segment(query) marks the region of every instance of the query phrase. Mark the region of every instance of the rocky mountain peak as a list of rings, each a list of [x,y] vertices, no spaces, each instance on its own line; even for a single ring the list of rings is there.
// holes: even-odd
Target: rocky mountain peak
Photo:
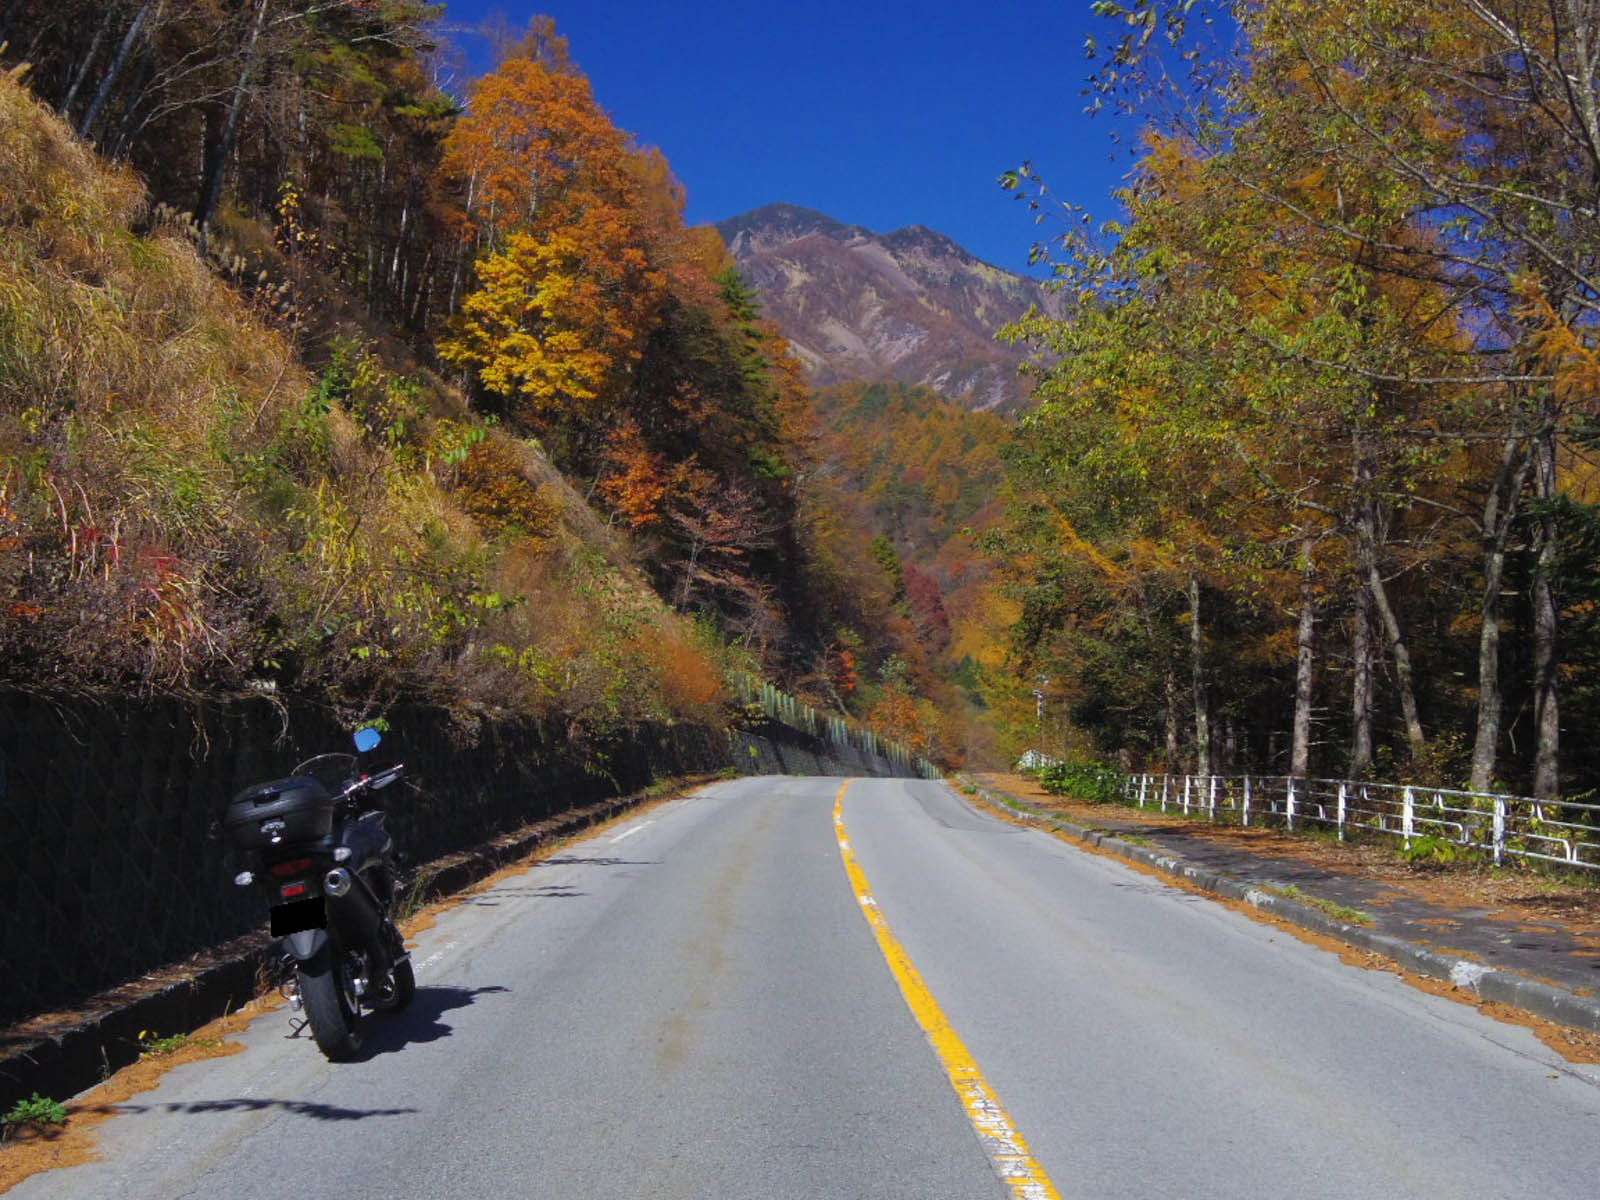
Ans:
[[[1026,403],[1027,389],[1017,369],[1026,354],[994,340],[995,332],[1036,304],[1050,309],[1054,300],[1040,282],[985,263],[940,232],[916,224],[883,235],[800,206],[777,203],[722,221],[717,227],[747,282],[756,289],[766,313],[778,324],[815,384],[891,380],[928,387],[967,408],[1013,410]]]
[[[773,203],[719,223],[717,227],[733,255],[762,253],[774,247],[816,235],[842,242],[861,236],[873,236],[864,227],[846,224],[820,212],[799,206],[783,203]]]

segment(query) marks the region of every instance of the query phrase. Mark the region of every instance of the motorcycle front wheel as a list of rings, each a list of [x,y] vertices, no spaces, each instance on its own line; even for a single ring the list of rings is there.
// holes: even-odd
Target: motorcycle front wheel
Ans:
[[[361,1041],[356,1025],[359,1011],[359,998],[355,987],[359,966],[351,952],[337,952],[330,957],[324,970],[297,968],[300,996],[316,1043],[329,1060],[336,1062],[349,1060],[359,1052]]]

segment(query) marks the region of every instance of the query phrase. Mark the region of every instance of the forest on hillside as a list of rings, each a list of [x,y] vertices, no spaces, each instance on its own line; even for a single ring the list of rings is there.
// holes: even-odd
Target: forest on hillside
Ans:
[[[875,603],[877,610],[857,624],[894,629],[900,650],[887,666],[912,681],[906,694],[886,693],[869,678],[861,686],[866,710],[879,726],[911,745],[928,739],[956,761],[1004,762],[1037,737],[1031,706],[1012,670],[1004,645],[1016,609],[980,540],[1002,521],[1003,451],[1012,434],[1012,424],[992,412],[971,411],[926,389],[893,382],[837,384],[817,391],[813,407],[817,492],[827,495],[829,512],[816,515],[845,529],[872,531],[871,541],[855,549],[856,594]]]
[[[1406,779],[1574,797],[1600,786],[1600,608],[1596,393],[1600,389],[1599,20],[1586,5],[1437,0],[1399,7],[1362,0],[1099,0],[1104,44],[1090,43],[1090,105],[1142,128],[1114,221],[1097,223],[1024,165],[1001,182],[1055,236],[1038,247],[1064,302],[1004,332],[1035,352],[1036,406],[1015,429],[893,384],[813,390],[712,229],[691,227],[666,156],[615,127],[562,37],[546,19],[498,38],[493,69],[455,90],[438,7],[399,0],[0,0],[0,618],[0,681],[15,687],[308,691],[363,712],[404,691],[445,702],[467,720],[509,711],[560,721],[585,739],[634,720],[725,716],[729,675],[751,671],[947,761],[994,760],[1033,744],[1142,766]]]
[[[110,3],[1,3],[0,371],[0,678],[12,687],[311,691],[360,712],[403,692],[446,703],[466,720],[508,711],[561,721],[583,738],[641,719],[723,719],[730,675],[751,671],[933,753],[960,754],[965,737],[936,718],[926,690],[937,683],[888,567],[871,566],[874,529],[837,518],[833,481],[817,465],[813,396],[712,229],[686,225],[683,193],[664,156],[615,126],[549,20],[499,38],[494,68],[456,93],[439,86],[450,60],[435,32],[442,9],[405,0],[126,0]]]
[[[1136,120],[1144,127],[1117,219],[1097,225],[1024,165],[1001,182],[1060,234],[1038,248],[1070,303],[1064,320],[1023,320],[1009,334],[1047,353],[1033,411],[1009,453],[1018,499],[996,543],[1023,603],[1015,648],[1047,684],[1061,739],[1187,769],[1399,778],[1572,797],[1600,786],[1594,723],[1600,719],[1600,463],[1600,210],[1594,202],[1600,171],[1600,15],[1592,4],[1435,0],[1406,4],[1288,0],[1101,0],[1107,37],[1091,44],[1091,107]]]

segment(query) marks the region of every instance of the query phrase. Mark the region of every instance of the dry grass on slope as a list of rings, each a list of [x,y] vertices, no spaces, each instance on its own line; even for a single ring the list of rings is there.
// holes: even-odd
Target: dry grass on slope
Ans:
[[[247,660],[248,605],[225,604],[220,568],[243,537],[226,473],[227,459],[262,441],[259,429],[275,427],[307,380],[284,341],[253,319],[237,296],[213,278],[182,238],[169,231],[132,232],[147,210],[142,188],[130,172],[101,163],[10,76],[0,78],[0,253],[0,599],[0,631],[11,664],[42,684],[85,672],[177,682],[200,657],[226,663]]]
[[[263,679],[369,709],[400,693],[431,698],[461,712],[511,712],[563,721],[581,735],[644,719],[715,714],[717,686],[707,647],[644,589],[619,544],[531,444],[478,423],[459,396],[348,339],[344,359],[310,373],[270,317],[209,270],[183,226],[153,219],[136,178],[97,159],[11,75],[0,81],[0,357],[0,685],[225,690]]]

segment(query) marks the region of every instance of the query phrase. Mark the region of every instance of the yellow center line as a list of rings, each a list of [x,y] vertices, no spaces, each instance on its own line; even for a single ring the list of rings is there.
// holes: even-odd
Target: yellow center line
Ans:
[[[848,840],[842,812],[843,799],[853,780],[846,780],[837,793],[833,814],[835,831],[847,876],[871,929],[911,1011],[935,1051],[991,1163],[1011,1196],[1023,1200],[1060,1200],[1058,1191],[1033,1157],[1027,1145],[920,976],[906,951],[892,934],[873,897],[865,875]]]

